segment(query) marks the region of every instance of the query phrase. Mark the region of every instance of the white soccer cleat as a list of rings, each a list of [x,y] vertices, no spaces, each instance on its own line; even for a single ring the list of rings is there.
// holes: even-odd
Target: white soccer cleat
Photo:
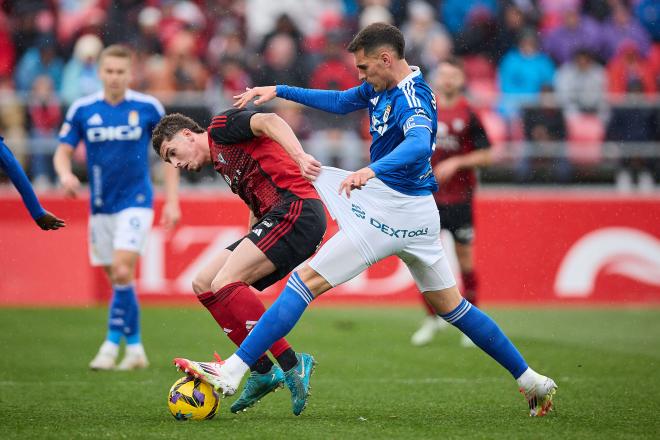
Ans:
[[[427,316],[424,320],[420,328],[412,335],[411,340],[412,345],[419,346],[425,345],[431,342],[437,332],[445,329],[449,324],[442,318],[438,316]]]
[[[539,375],[538,379],[533,386],[526,390],[521,388],[519,392],[523,393],[529,405],[530,413],[530,417],[541,417],[545,415],[553,409],[553,397],[558,387],[552,379],[541,375]]]
[[[107,371],[115,369],[116,356],[110,353],[100,350],[95,357],[89,364],[89,368],[96,371]]]
[[[145,354],[133,354],[127,353],[117,367],[117,370],[122,371],[128,371],[148,368],[149,364],[148,360]]]
[[[234,383],[228,375],[223,372],[221,367],[224,363],[216,353],[216,362],[198,362],[183,358],[174,358],[174,364],[178,369],[191,377],[199,379],[210,385],[224,396],[230,396],[235,394],[240,383],[240,377],[237,383]]]

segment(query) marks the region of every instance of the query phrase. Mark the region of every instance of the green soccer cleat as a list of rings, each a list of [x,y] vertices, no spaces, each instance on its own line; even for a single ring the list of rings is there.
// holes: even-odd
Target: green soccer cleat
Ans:
[[[269,393],[274,392],[283,387],[285,378],[284,373],[279,366],[273,365],[270,371],[262,374],[255,371],[252,371],[245,384],[243,391],[237,400],[231,405],[230,410],[233,414],[240,411],[244,411],[253,406]]]
[[[309,397],[311,388],[310,383],[311,374],[313,373],[316,362],[312,355],[304,353],[297,353],[296,356],[298,360],[297,364],[291,369],[284,373],[285,377],[285,382],[291,393],[292,406],[293,414],[297,416],[301,414],[305,408]]]

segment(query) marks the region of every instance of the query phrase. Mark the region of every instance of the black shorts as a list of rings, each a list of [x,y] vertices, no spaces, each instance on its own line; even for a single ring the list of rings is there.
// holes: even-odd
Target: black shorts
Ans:
[[[261,291],[276,282],[283,278],[304,261],[314,254],[322,242],[326,229],[326,217],[322,201],[315,199],[295,199],[287,203],[274,208],[258,220],[246,236],[227,247],[228,250],[233,251],[243,239],[247,238],[259,248],[276,267],[274,272],[253,283],[252,286]]]
[[[441,228],[450,231],[456,242],[465,245],[471,244],[474,238],[472,202],[446,205],[439,204],[437,205],[440,216]]]

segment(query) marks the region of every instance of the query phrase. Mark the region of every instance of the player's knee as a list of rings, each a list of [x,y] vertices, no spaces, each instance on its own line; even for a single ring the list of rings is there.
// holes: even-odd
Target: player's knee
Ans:
[[[218,274],[212,281],[210,285],[212,291],[215,292],[219,291],[221,289],[227,285],[231,283],[236,281],[237,280],[232,280],[222,274]]]
[[[193,290],[196,295],[200,295],[211,290],[211,283],[209,279],[202,274],[198,274],[192,281],[192,286]]]
[[[130,265],[119,263],[115,263],[112,267],[112,283],[122,285],[128,284],[132,282],[134,277],[133,271]]]

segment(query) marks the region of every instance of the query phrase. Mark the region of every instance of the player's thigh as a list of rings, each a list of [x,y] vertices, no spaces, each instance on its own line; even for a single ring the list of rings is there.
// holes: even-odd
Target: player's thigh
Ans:
[[[119,250],[132,252],[140,254],[144,251],[149,233],[153,222],[154,214],[153,210],[148,208],[127,208],[116,214],[116,221],[114,230],[113,245],[115,251]]]
[[[330,286],[334,287],[343,283],[355,277],[367,269],[368,265],[355,245],[341,228],[336,234],[323,244],[317,253],[310,261],[307,265],[324,279]]]
[[[230,283],[241,281],[249,285],[253,284],[256,281],[263,278],[276,270],[275,266],[261,250],[249,239],[243,239],[231,253],[211,283],[211,289],[217,290]]]
[[[89,217],[88,224],[88,247],[89,259],[92,266],[103,266],[109,277],[113,260],[113,254],[114,248],[113,244],[116,216],[112,214],[94,214]]]
[[[431,264],[429,264],[423,259],[411,254],[407,254],[399,255],[408,268],[420,292],[424,293],[427,299],[432,306],[436,306],[431,301],[428,294],[432,292],[451,292],[454,290],[458,292],[455,279],[450,267],[446,256],[442,248],[438,243],[436,253],[441,257]]]
[[[210,262],[203,267],[195,276],[193,280],[193,290],[197,295],[209,291],[211,288],[211,283],[220,271],[227,261],[232,252],[230,249],[223,249],[222,251],[212,258]]]

